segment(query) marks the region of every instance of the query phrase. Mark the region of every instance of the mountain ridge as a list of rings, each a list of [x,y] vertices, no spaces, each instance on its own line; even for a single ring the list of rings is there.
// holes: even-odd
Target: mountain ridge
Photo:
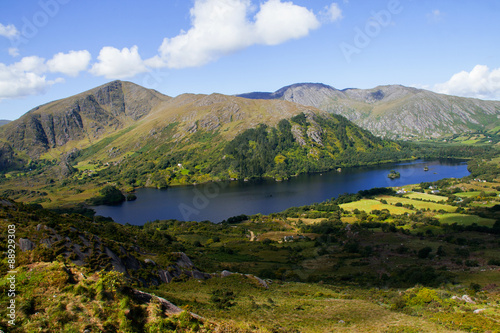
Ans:
[[[128,82],[113,81],[107,84],[67,98],[49,103],[32,110],[19,119],[0,128],[0,163],[3,173],[13,170],[37,170],[42,188],[47,177],[62,179],[85,179],[89,176],[138,187],[162,187],[232,179],[271,178],[282,180],[301,173],[325,171],[341,167],[379,163],[410,156],[408,151],[400,152],[398,144],[378,138],[344,118],[313,107],[278,99],[258,100],[220,94],[182,94],[173,98]]]
[[[419,139],[438,138],[443,136],[467,131],[491,129],[500,124],[500,101],[485,101],[477,99],[445,95],[421,89],[399,85],[383,85],[370,89],[349,88],[340,90],[321,83],[297,83],[279,89],[273,93],[261,92],[236,95],[249,98],[282,99],[305,105],[313,106],[325,111],[342,115],[353,122],[377,135],[394,139],[408,139],[415,138]]]
[[[91,142],[99,140],[107,133],[123,128],[142,118],[161,102],[171,98],[155,91],[143,88],[130,82],[114,81],[70,97],[50,102],[34,108],[18,119],[0,127],[0,135],[16,149],[24,151],[31,157],[38,157],[49,149],[64,146],[70,141],[87,139]]]

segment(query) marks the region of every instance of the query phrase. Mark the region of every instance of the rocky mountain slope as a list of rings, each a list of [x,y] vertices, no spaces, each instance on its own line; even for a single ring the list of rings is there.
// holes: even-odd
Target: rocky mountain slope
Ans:
[[[167,101],[171,98],[155,91],[146,89],[129,82],[114,81],[110,83],[77,95],[40,106],[28,112],[20,118],[1,127],[0,136],[3,140],[12,144],[12,148],[22,151],[32,157],[37,157],[51,149],[62,147],[71,142],[77,142],[90,144],[111,133],[129,126],[146,115],[163,102]]]
[[[396,85],[379,86],[372,89],[349,89],[339,90],[323,84],[305,83],[300,83],[281,88],[274,93],[260,92],[238,95],[245,98],[262,99],[277,99],[291,101],[304,105],[313,106],[329,112],[342,115],[353,122],[377,135],[390,138],[411,139],[437,138],[446,135],[478,130],[492,129],[500,124],[500,101],[489,101],[438,94],[430,91]]]

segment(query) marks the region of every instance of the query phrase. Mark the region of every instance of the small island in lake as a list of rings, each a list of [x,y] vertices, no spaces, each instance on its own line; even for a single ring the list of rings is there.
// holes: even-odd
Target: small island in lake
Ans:
[[[424,171],[429,171],[429,170],[428,166],[425,166],[424,169]]]
[[[388,178],[393,179],[400,178],[400,173],[395,171],[396,170],[391,170],[389,174],[388,173]]]

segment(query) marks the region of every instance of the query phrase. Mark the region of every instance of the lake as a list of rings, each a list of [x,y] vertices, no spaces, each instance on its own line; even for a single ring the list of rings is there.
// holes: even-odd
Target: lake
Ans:
[[[142,225],[149,221],[171,219],[190,221],[201,221],[208,220],[216,223],[233,216],[243,214],[250,215],[259,213],[268,214],[282,211],[292,206],[301,206],[317,202],[321,202],[344,193],[355,193],[359,191],[376,187],[389,187],[435,181],[445,178],[460,178],[469,175],[466,163],[451,160],[429,161],[418,160],[410,162],[344,169],[340,172],[334,171],[319,174],[301,175],[282,182],[271,180],[247,181],[249,182],[238,181],[202,184],[194,186],[171,187],[164,190],[144,188],[136,190],[137,200],[114,206],[104,206],[92,207],[98,215],[110,217],[115,221],[123,224]],[[401,177],[393,180],[386,177],[391,170],[399,172]],[[430,169],[424,172],[425,166]]]

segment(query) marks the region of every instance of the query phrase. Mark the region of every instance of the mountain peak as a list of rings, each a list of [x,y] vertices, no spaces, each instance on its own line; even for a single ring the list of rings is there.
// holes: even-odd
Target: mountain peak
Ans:
[[[36,157],[50,149],[64,146],[70,141],[78,141],[87,140],[89,144],[112,132],[125,127],[144,117],[161,104],[171,98],[161,94],[156,91],[145,88],[131,82],[115,80],[76,95],[39,106],[33,109],[20,118],[2,127],[2,131],[7,140],[14,143],[14,148],[25,151],[31,156]]]

